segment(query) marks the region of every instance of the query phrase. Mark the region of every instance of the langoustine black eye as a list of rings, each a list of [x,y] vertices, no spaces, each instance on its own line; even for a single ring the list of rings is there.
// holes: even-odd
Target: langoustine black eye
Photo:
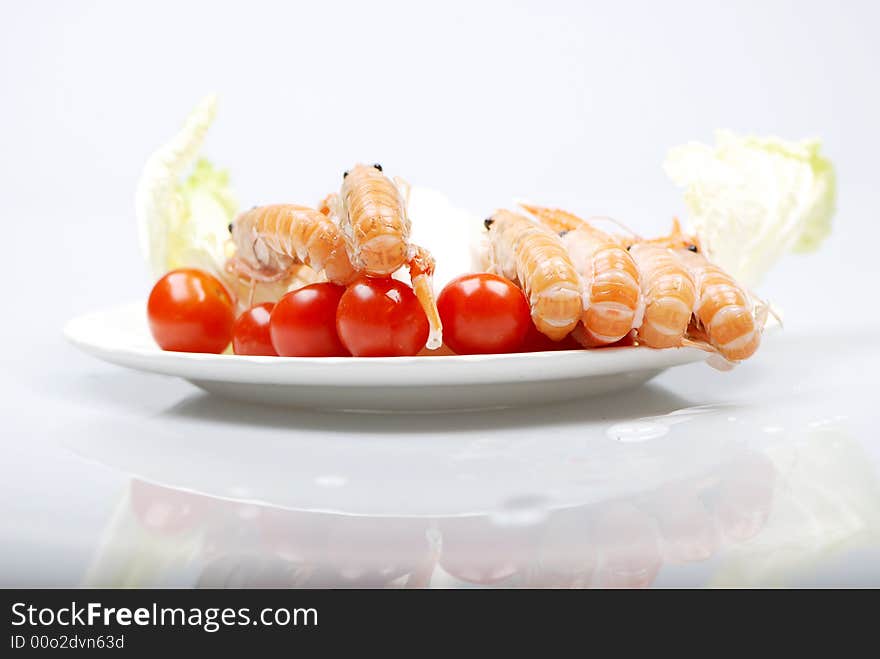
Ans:
[[[693,245],[689,245],[687,249],[692,252],[696,253],[698,252],[698,248],[697,246],[692,244]]]
[[[494,221],[495,220],[491,217],[487,217],[484,221],[484,225],[486,229],[490,228]]]
[[[344,171],[343,175],[343,179],[345,179],[349,174],[349,172],[348,171]]]
[[[228,225],[228,231],[231,235],[233,231],[233,224],[231,221]]]
[[[381,165],[381,164],[376,163],[372,166],[380,172],[384,171]]]

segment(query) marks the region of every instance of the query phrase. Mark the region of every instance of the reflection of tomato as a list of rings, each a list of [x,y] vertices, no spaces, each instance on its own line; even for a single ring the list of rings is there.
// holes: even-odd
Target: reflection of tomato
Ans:
[[[484,273],[462,275],[448,283],[437,298],[437,305],[443,324],[445,340],[451,349],[460,354],[479,354],[512,352],[520,348],[531,321],[529,305],[522,291],[511,282],[495,275]]]
[[[194,269],[178,269],[168,273],[155,284],[150,294],[147,307],[148,320],[152,335],[162,349],[172,351],[211,353],[220,353],[226,348],[232,337],[232,326],[235,319],[232,299],[220,281],[208,273]]]
[[[133,514],[143,527],[161,535],[173,535],[191,529],[203,520],[211,506],[212,500],[207,497],[149,483],[141,480],[133,479],[130,484],[130,504]]]
[[[426,343],[429,332],[429,325],[423,310],[411,288],[402,282],[389,278],[361,278],[348,287],[340,300],[337,314],[336,325],[340,339],[352,355],[367,357],[416,355]]]
[[[233,348],[236,355],[253,355],[276,356],[277,353],[272,345],[269,328],[270,315],[275,305],[274,303],[266,302],[252,307],[243,312],[236,320],[233,326]]]
[[[309,285],[286,294],[276,304],[270,319],[270,333],[272,343],[277,353],[282,356],[322,357],[327,356],[343,356],[347,353],[336,332],[336,319],[337,307],[345,289],[339,286],[326,282]]]

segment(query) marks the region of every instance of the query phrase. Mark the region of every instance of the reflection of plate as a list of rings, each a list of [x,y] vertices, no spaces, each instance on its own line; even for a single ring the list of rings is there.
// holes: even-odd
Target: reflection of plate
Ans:
[[[670,367],[703,360],[706,354],[694,349],[617,348],[589,351],[564,351],[499,355],[375,358],[282,358],[164,352],[154,345],[146,324],[144,303],[140,302],[72,319],[65,328],[66,337],[83,350],[109,362],[141,370],[185,378],[205,390],[229,398],[314,408],[381,410],[427,410],[499,407],[568,400],[635,387]]]
[[[151,483],[226,500],[292,510],[376,516],[434,517],[493,514],[503,523],[515,523],[546,511],[628,496],[708,472],[742,452],[744,425],[728,421],[728,408],[689,408],[666,415],[665,410],[679,408],[684,401],[661,388],[649,384],[621,399],[611,396],[538,407],[445,414],[339,414],[253,405],[196,394],[156,415],[96,415],[66,428],[65,445],[79,455]],[[632,421],[637,410],[661,413]],[[626,432],[635,434],[627,441],[620,441]]]

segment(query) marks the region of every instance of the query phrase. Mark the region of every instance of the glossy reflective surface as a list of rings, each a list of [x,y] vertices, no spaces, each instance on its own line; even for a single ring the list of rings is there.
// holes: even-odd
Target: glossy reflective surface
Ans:
[[[204,4],[167,2],[12,3],[0,23],[3,103],[2,177],[4,320],[0,325],[0,580],[3,585],[181,584],[228,581],[282,583],[291,571],[310,572],[312,583],[339,583],[372,569],[373,583],[416,574],[430,560],[431,585],[526,582],[592,585],[612,581],[665,586],[719,584],[878,584],[878,346],[880,319],[874,284],[880,277],[877,166],[880,89],[876,83],[878,3],[861,2],[830,12],[827,2],[792,2],[697,3],[568,3],[563,13],[535,0],[523,3],[444,3],[442,11],[415,14],[410,3],[275,3],[245,16],[240,5],[211,3],[211,30],[205,30]],[[277,200],[314,204],[361,156],[449,197],[448,219],[470,208],[481,217],[515,197],[612,215],[643,235],[657,235],[685,208],[660,166],[667,148],[691,139],[709,143],[715,128],[726,127],[789,139],[818,135],[838,171],[838,210],[831,235],[816,254],[783,258],[757,292],[785,309],[786,331],[750,364],[723,375],[697,365],[676,369],[623,396],[538,409],[424,418],[289,414],[215,401],[184,382],[125,371],[89,358],[64,344],[59,331],[68,318],[147,295],[153,284],[141,265],[132,196],[146,156],[178,128],[188,108],[213,88],[222,99],[204,154],[229,170],[241,207]],[[437,256],[437,286],[466,269],[468,232],[426,220],[426,208],[414,207],[412,238]],[[351,76],[333,85],[365,53],[394,66],[387,71],[405,87],[404,102],[352,104],[350,99],[375,97],[375,76]],[[304,510],[325,510],[313,534],[292,520]],[[410,545],[411,526],[393,533],[374,518],[420,520]],[[171,502],[133,486],[134,479],[171,487]],[[212,495],[182,508],[172,496],[199,491]],[[486,53],[487,35],[504,33]],[[241,29],[250,15],[260,29]]]
[[[151,586],[495,586],[594,587],[806,585],[880,585],[880,459],[875,410],[868,404],[880,353],[860,340],[838,341],[831,352],[817,349],[827,338],[794,335],[769,340],[760,358],[726,375],[692,364],[627,394],[548,406],[476,413],[375,415],[294,411],[215,400],[183,383],[88,362],[90,374],[53,383],[64,426],[52,428],[52,455],[64,455],[65,473],[57,475],[53,502],[34,508],[23,495],[60,467],[47,460],[45,473],[15,473],[15,464],[5,466],[19,493],[4,529],[3,583]]]

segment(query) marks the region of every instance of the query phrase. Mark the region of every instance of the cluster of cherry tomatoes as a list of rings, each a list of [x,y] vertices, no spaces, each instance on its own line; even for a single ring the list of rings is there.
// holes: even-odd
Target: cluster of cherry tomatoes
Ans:
[[[234,301],[221,282],[212,275],[192,268],[170,271],[155,284],[148,301],[148,318],[152,335],[161,348],[172,351],[220,353],[231,343],[235,354],[308,357],[349,356],[370,357],[415,355],[423,349],[429,333],[429,324],[410,286],[391,278],[362,278],[345,287],[327,283],[312,284],[285,294],[277,302],[254,305],[236,317]],[[572,346],[553,343],[534,329],[526,296],[513,283],[491,274],[481,273],[460,276],[445,287],[437,299],[447,348],[459,355],[549,350]]]

